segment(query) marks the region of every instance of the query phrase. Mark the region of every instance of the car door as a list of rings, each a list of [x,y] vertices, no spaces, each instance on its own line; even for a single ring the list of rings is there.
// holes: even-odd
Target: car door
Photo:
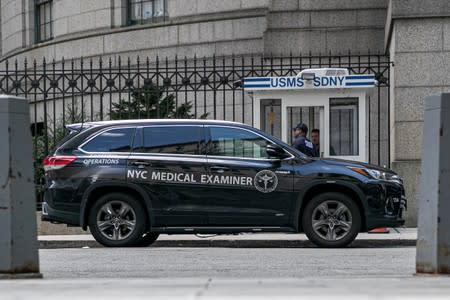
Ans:
[[[272,142],[256,132],[246,128],[227,126],[205,126],[208,137],[207,152],[208,174],[205,180],[211,186],[208,190],[209,222],[211,226],[283,226],[289,224],[290,210],[294,198],[293,191],[293,168],[289,160],[275,160],[268,157],[266,146]]]
[[[199,181],[200,176],[206,173],[206,157],[204,153],[204,130],[202,125],[154,125],[152,126],[145,126],[137,129],[134,148],[129,160],[127,177],[130,182],[138,183],[145,189],[151,199],[156,223],[152,226],[180,226],[184,225],[195,226],[202,226],[207,224],[207,215],[204,209],[206,199],[202,197],[208,185]]]

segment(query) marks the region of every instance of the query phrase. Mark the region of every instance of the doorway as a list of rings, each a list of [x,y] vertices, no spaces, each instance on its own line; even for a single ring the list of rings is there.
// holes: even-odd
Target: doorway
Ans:
[[[287,123],[287,142],[292,145],[293,139],[293,129],[300,123],[306,124],[308,128],[308,132],[307,136],[310,140],[312,130],[319,130],[320,133],[324,133],[324,106],[295,106],[291,107],[287,107],[287,115],[286,119]],[[320,138],[319,145],[323,145],[324,139],[323,134],[319,134]],[[323,156],[323,153],[319,147],[320,156]]]
[[[366,162],[368,155],[367,142],[367,127],[366,96],[364,90],[354,90],[337,91],[279,91],[255,93],[254,117],[256,121],[254,126],[292,145],[293,138],[293,128],[301,122],[308,126],[308,138],[311,139],[311,132],[314,128],[319,130],[319,156]]]

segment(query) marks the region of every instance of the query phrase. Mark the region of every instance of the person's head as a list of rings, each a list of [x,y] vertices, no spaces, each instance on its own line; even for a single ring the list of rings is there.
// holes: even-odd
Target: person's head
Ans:
[[[297,138],[301,136],[306,136],[308,132],[308,128],[306,124],[302,123],[300,123],[293,129],[294,131],[294,138]]]
[[[320,143],[320,130],[318,129],[313,129],[311,132],[311,140],[314,145],[319,145]]]

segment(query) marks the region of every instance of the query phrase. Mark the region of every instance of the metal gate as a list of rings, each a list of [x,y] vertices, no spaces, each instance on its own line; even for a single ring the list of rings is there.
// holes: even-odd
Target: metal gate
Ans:
[[[311,68],[347,68],[351,74],[375,74],[380,85],[369,94],[369,161],[374,164],[389,165],[390,160],[389,133],[390,122],[389,71],[391,63],[388,56],[378,54],[374,55],[369,53],[364,55],[349,53],[345,55],[296,56],[292,55],[286,57],[264,56],[189,58],[140,59],[132,60],[119,57],[111,58],[106,61],[99,59],[63,61],[27,61],[10,63],[6,61],[0,71],[0,92],[27,98],[30,102],[31,128],[33,138],[36,178],[38,185],[43,175],[41,164],[42,158],[52,151],[60,138],[65,134],[65,125],[69,123],[101,120],[139,118],[204,118],[237,121],[253,125],[252,97],[242,90],[242,79],[246,77],[269,76],[294,76],[304,69]]]

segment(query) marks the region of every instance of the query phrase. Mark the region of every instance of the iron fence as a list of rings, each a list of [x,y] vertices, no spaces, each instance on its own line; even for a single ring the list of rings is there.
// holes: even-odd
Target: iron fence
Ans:
[[[98,59],[62,61],[41,61],[3,62],[0,72],[0,92],[24,97],[30,100],[31,130],[34,137],[34,146],[35,168],[40,170],[40,160],[51,151],[65,132],[64,126],[68,123],[111,119],[112,113],[115,119],[165,117],[179,117],[176,110],[184,105],[184,117],[218,119],[254,124],[252,98],[242,90],[242,79],[246,77],[269,76],[294,76],[304,69],[330,67],[347,68],[351,74],[375,74],[379,83],[378,87],[369,93],[368,120],[369,162],[381,165],[389,165],[389,132],[390,122],[389,71],[391,64],[388,56],[368,54],[322,55],[291,55],[286,57],[270,56],[242,56],[198,58],[162,58],[149,59],[112,57],[106,60]],[[42,172],[37,171],[36,180],[39,184]]]

